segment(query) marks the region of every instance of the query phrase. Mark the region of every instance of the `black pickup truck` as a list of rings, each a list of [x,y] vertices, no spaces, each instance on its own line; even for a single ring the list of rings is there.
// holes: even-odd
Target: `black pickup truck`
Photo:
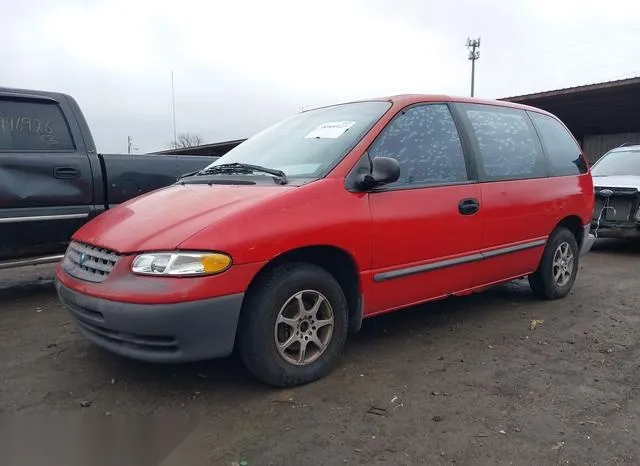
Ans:
[[[6,88],[0,88],[0,269],[42,263],[54,262],[60,259],[73,232],[90,219],[111,207],[139,195],[174,183],[180,175],[198,170],[215,161],[214,157],[182,155],[141,155],[99,154],[87,123],[77,103],[71,96],[58,93]]]

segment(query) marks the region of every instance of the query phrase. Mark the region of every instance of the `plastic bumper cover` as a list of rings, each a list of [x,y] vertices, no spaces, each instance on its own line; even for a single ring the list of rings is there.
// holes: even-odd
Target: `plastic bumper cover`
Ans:
[[[189,301],[171,304],[137,304],[111,301],[82,294],[67,287],[56,280],[56,287],[59,298],[72,317],[82,334],[94,344],[126,357],[150,362],[173,363],[210,359],[229,355],[233,349],[238,321],[244,294],[242,293],[196,301]]]

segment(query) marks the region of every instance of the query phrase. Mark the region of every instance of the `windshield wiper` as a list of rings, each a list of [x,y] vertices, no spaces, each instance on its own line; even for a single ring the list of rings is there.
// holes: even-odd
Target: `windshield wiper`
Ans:
[[[179,181],[184,178],[197,175],[199,172],[200,171],[196,171],[192,172],[180,175],[177,179],[177,181]]]
[[[286,184],[288,181],[286,175],[283,171],[269,168],[257,165],[248,164],[237,162],[231,163],[222,164],[206,168],[198,172],[199,175],[203,175],[221,173],[245,173],[260,172],[272,175],[278,178],[280,184]]]

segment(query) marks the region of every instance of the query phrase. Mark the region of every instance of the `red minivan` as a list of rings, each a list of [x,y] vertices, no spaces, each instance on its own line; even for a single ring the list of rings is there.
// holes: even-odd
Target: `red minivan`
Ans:
[[[119,355],[155,362],[182,362],[228,356],[236,347],[246,365],[259,379],[276,386],[291,386],[309,382],[328,374],[338,361],[348,333],[357,331],[365,318],[441,298],[466,294],[526,276],[535,295],[548,299],[566,297],[575,282],[580,255],[590,249],[594,240],[589,230],[594,204],[594,190],[590,172],[579,145],[559,119],[539,109],[498,101],[426,95],[405,95],[323,107],[297,114],[252,137],[199,172],[186,175],[173,185],[136,198],[98,216],[75,233],[57,272],[56,286],[61,300],[86,339]]]

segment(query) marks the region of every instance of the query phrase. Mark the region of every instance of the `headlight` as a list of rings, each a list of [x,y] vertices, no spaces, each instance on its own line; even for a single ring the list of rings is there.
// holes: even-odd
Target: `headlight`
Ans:
[[[149,275],[180,276],[186,276],[209,275],[223,272],[231,266],[232,262],[232,258],[222,253],[200,252],[159,252],[157,253],[149,253],[138,255],[134,260],[132,264],[132,271],[137,274]]]

